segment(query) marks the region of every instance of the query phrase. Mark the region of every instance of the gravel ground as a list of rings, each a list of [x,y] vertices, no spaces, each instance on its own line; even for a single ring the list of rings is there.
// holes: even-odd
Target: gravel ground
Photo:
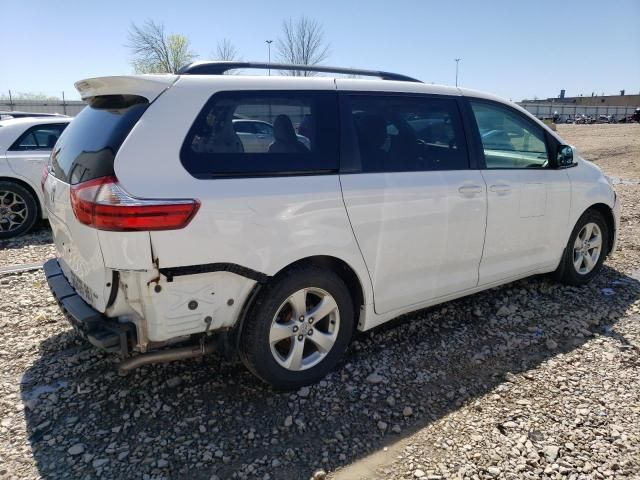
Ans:
[[[29,234],[9,240],[0,240],[0,267],[21,264],[42,263],[46,260],[55,256],[55,249],[49,225],[47,221],[43,221],[32,230]]]
[[[559,286],[544,277],[528,279],[404,317],[356,339],[343,363],[321,383],[292,393],[276,393],[240,367],[217,357],[144,367],[125,376],[117,375],[113,357],[98,352],[76,337],[58,310],[40,271],[0,277],[0,359],[0,478],[96,478],[292,479],[323,478],[323,471],[335,479],[384,478],[640,478],[640,186],[631,182],[617,187],[624,209],[619,251],[608,260],[601,276],[583,288]],[[585,155],[607,148],[631,169],[640,159],[640,125],[600,126],[562,126],[561,133]],[[12,244],[0,244],[0,265],[38,261],[49,256],[46,232],[39,232]],[[596,159],[621,180],[639,177],[631,170],[616,170],[615,158]],[[36,238],[36,249],[29,249],[29,238]]]
[[[589,160],[598,164],[608,175],[629,180],[634,178],[636,183],[640,182],[640,164],[638,157],[640,150],[640,124],[602,124],[586,125],[560,124],[558,128],[558,133],[571,144],[576,146],[581,154]]]

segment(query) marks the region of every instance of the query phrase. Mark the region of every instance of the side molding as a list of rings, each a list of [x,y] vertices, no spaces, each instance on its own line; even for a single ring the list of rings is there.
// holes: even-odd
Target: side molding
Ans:
[[[262,284],[266,283],[270,277],[265,274],[243,266],[231,263],[212,263],[210,264],[205,264],[181,267],[164,268],[160,268],[159,272],[166,277],[168,282],[172,282],[174,277],[181,276],[205,273],[218,272],[228,272],[248,278]]]

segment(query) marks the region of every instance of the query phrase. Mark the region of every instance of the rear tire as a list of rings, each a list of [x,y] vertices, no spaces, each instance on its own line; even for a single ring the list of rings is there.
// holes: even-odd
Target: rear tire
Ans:
[[[249,370],[262,380],[281,390],[291,390],[318,381],[331,371],[343,355],[351,338],[354,322],[353,306],[349,292],[341,278],[331,271],[313,266],[306,266],[293,269],[275,278],[264,288],[251,307],[241,333],[239,348],[240,357]]]
[[[577,222],[571,234],[559,266],[554,275],[557,280],[568,285],[580,286],[588,283],[598,274],[609,250],[609,232],[606,221],[601,213],[592,209],[585,212]]]
[[[32,193],[26,188],[19,184],[9,181],[0,181],[0,239],[6,239],[16,237],[24,234],[33,228],[38,218],[38,204],[36,199]]]

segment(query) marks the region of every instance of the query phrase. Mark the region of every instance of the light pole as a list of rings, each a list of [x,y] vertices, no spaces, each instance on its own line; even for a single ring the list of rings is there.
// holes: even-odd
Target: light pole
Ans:
[[[456,88],[458,85],[458,72],[459,62],[461,59],[462,58],[457,58],[455,59],[454,59],[456,63],[456,69],[455,84]]]
[[[271,61],[270,50],[273,40],[265,40],[265,41],[268,45],[268,62],[270,65]],[[271,74],[271,70],[269,67],[268,72],[269,77]]]

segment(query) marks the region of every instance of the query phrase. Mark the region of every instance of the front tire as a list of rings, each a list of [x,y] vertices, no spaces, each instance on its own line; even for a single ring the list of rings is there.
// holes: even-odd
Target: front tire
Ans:
[[[354,326],[354,312],[350,294],[344,282],[332,271],[312,266],[295,268],[273,279],[260,294],[251,308],[242,330],[239,347],[241,359],[248,369],[260,379],[278,389],[289,390],[313,383],[324,377],[338,362],[348,346]]]
[[[0,239],[6,239],[16,237],[26,233],[35,225],[38,217],[38,206],[37,201],[32,193],[27,189],[21,185],[10,181],[0,181]]]
[[[609,250],[609,237],[607,224],[602,214],[596,210],[587,210],[580,218],[573,229],[560,264],[554,275],[560,282],[570,285],[578,286],[586,284],[592,280],[600,271],[605,258]]]

